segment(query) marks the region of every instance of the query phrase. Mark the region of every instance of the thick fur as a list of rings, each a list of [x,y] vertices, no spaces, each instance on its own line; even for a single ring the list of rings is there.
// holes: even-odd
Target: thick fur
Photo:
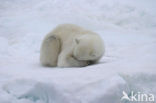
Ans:
[[[82,28],[73,24],[62,24],[57,27],[44,38],[41,48],[40,60],[42,65],[47,66],[53,66],[64,67],[80,67],[89,65],[89,64],[97,61],[101,58],[104,53],[104,47],[102,39],[101,40],[100,36],[93,32]]]

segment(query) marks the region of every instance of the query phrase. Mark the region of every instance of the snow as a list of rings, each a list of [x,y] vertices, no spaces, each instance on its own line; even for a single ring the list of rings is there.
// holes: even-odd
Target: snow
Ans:
[[[122,91],[126,91],[128,93],[132,91],[139,92],[156,94],[156,63],[155,65],[156,57],[156,13],[155,0],[108,0],[110,1],[102,0],[70,0],[66,1],[60,0],[33,0],[29,1],[25,0],[0,0],[0,103],[104,103],[122,103],[120,102],[129,103],[126,101],[121,101]],[[63,23],[71,23],[79,25],[94,31],[100,34],[104,41],[106,49],[106,53],[105,54],[98,64],[93,65],[81,68],[58,68],[42,67],[39,62],[40,45],[44,36],[56,26]]]

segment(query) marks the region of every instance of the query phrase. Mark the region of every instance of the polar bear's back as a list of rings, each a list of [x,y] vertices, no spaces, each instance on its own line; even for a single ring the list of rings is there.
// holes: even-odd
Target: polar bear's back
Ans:
[[[52,34],[56,35],[64,41],[66,39],[72,38],[78,36],[86,34],[96,34],[88,30],[84,29],[79,26],[72,24],[62,24],[58,26],[53,30]]]

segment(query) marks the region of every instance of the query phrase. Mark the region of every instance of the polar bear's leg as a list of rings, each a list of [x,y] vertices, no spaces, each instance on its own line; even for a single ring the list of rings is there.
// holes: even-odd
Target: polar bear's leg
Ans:
[[[58,65],[57,63],[58,67],[80,67],[87,66],[89,62],[87,61],[80,61],[76,59],[72,56],[70,52],[64,51],[62,51],[59,56],[58,61]]]
[[[41,49],[40,60],[42,64],[42,65],[47,66],[57,66],[58,54],[59,56],[60,50],[60,42],[58,38],[56,36],[52,35],[47,37],[46,37],[43,42],[42,45]]]

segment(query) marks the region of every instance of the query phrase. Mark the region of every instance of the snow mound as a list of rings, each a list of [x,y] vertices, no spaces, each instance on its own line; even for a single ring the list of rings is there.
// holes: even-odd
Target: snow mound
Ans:
[[[116,101],[120,101],[121,93],[119,93],[126,89],[125,81],[120,77],[118,76],[114,76],[107,80],[105,79],[94,82],[89,83],[78,87],[79,88],[67,89],[61,89],[65,87],[59,88],[62,86],[51,82],[49,83],[39,82],[31,80],[22,79],[16,80],[9,82],[8,83],[3,85],[3,92],[8,95],[16,101],[14,102],[23,103],[54,103],[52,102],[59,103],[63,103],[61,102],[68,103],[95,103],[103,101],[108,101],[106,102],[112,103]],[[4,99],[3,97],[2,100]]]

